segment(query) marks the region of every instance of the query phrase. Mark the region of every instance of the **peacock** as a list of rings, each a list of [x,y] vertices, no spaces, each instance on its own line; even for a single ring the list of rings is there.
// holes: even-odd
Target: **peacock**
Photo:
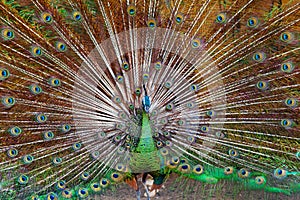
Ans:
[[[300,115],[299,111],[300,89],[299,65],[300,61],[300,0],[70,0],[1,0],[0,6],[0,199],[37,200],[86,199],[105,198],[109,194],[118,196],[125,185],[129,195],[138,200],[151,198],[162,190],[170,189],[170,183],[175,184],[172,194],[179,194],[181,190],[191,190],[195,199],[202,199],[201,194],[209,187],[224,194],[239,186],[242,191],[262,192],[296,199],[300,192]],[[168,199],[161,195],[159,199]]]

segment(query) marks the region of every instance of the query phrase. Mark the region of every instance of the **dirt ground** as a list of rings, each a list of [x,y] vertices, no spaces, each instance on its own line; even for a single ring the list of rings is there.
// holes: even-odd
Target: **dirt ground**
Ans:
[[[179,181],[176,177],[171,175],[167,182],[164,184],[164,188],[163,188],[150,200],[203,200],[201,199],[210,200],[300,200],[300,193],[295,194],[288,196],[288,195],[264,192],[265,191],[248,191],[241,187],[239,183],[234,183],[222,182],[218,184],[214,185],[209,185],[201,183],[196,181],[185,179]],[[108,191],[103,195],[94,197],[94,200],[136,200],[135,191],[128,186],[124,184],[117,188],[113,191]],[[141,200],[146,200],[146,197],[144,197],[144,190],[142,190],[142,196]]]

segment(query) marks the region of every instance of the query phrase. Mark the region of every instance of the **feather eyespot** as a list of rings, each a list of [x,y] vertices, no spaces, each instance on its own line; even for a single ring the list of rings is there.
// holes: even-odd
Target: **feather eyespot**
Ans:
[[[8,108],[12,107],[15,103],[16,101],[14,97],[8,96],[4,96],[6,97],[2,97],[2,104],[7,108]]]
[[[284,42],[289,43],[293,41],[294,39],[294,34],[290,32],[286,31],[282,33],[281,32],[280,39]]]
[[[169,153],[169,151],[165,148],[161,148],[160,151],[161,155],[164,156],[168,155]],[[160,144],[159,143],[160,147],[164,144],[160,141],[157,141],[161,143]],[[158,145],[158,144],[157,143],[157,145]]]
[[[101,190],[100,184],[98,183],[92,183],[91,182],[90,187],[93,192],[100,192]]]
[[[204,125],[200,127],[200,131],[203,133],[208,133],[209,131],[209,127],[205,125]]]
[[[147,21],[147,25],[148,27],[153,29],[154,28],[157,26],[156,20],[154,19],[150,19]]]
[[[298,100],[294,98],[287,98],[287,100],[286,98],[284,102],[285,104],[285,105],[289,107],[294,108],[298,106]]]
[[[233,173],[234,169],[233,167],[225,167],[224,170],[224,174],[229,175]]]
[[[45,23],[49,23],[49,24],[53,22],[53,18],[51,14],[47,12],[45,12],[41,14],[42,19]]]
[[[226,23],[227,19],[227,17],[225,13],[222,13],[218,14],[216,18],[216,22],[219,23],[223,24]]]
[[[186,163],[182,164],[178,166],[179,171],[183,172],[184,173],[188,173],[190,170],[190,165]]]
[[[181,24],[183,22],[184,18],[185,17],[181,14],[177,14],[175,17],[175,21],[177,24]]]
[[[134,5],[130,5],[127,7],[127,11],[129,15],[130,16],[135,16],[136,14],[136,7]]]
[[[29,164],[33,162],[34,161],[34,157],[28,154],[29,155],[24,155],[22,158],[23,163],[25,164]]]
[[[291,62],[284,62],[286,63],[282,63],[280,68],[282,72],[289,73],[293,72],[293,71],[295,67],[293,63]]]
[[[41,113],[39,115],[38,113],[35,117],[35,121],[39,123],[43,123],[47,121],[47,116],[45,114]]]
[[[67,47],[65,43],[59,41],[55,43],[55,47],[57,50],[57,51],[61,52],[65,52],[67,49]]]
[[[154,65],[154,69],[156,70],[160,70],[162,67],[162,63],[159,61],[157,61]]]
[[[11,136],[15,137],[19,136],[22,132],[22,129],[17,126],[16,126],[9,128],[8,131],[9,132]]]
[[[48,82],[51,86],[56,87],[57,87],[61,85],[61,83],[60,79],[53,77],[51,77]]]
[[[110,177],[112,181],[116,182],[120,182],[123,178],[123,177],[120,173],[116,172],[113,172]]]
[[[0,79],[1,81],[7,79],[10,75],[10,74],[9,70],[8,70],[4,68],[0,68]]]
[[[1,35],[4,40],[9,40],[13,39],[15,35],[14,36],[14,31],[13,30],[8,28],[5,28],[1,30]]]
[[[248,178],[250,175],[250,173],[247,169],[243,168],[238,171],[238,176],[241,178]]]
[[[204,171],[204,170],[203,166],[199,165],[195,165],[193,168],[193,172],[198,175],[202,174]]]
[[[63,124],[62,126],[61,124],[60,131],[63,133],[68,133],[71,129],[71,125],[67,124]]]
[[[47,131],[43,133],[43,136],[44,140],[48,141],[54,138],[54,133],[51,131]]]
[[[85,181],[89,179],[90,174],[87,172],[83,172],[80,177],[81,177],[82,180]]]
[[[122,69],[126,71],[128,71],[130,68],[129,63],[125,61],[125,62],[122,63]]]
[[[229,156],[235,158],[239,156],[239,155],[238,151],[234,149],[230,149],[228,152]]]
[[[254,17],[250,17],[247,21],[247,26],[251,28],[254,28],[258,26],[259,22],[258,18]]]
[[[215,114],[216,114],[214,110],[210,110],[206,112],[206,115],[211,118],[215,116]]]
[[[62,163],[62,158],[58,157],[54,157],[56,158],[53,158],[52,162],[54,165],[58,165]]]
[[[85,188],[79,188],[78,190],[78,194],[80,199],[83,199],[89,196],[88,190]]]
[[[62,195],[63,197],[68,199],[72,198],[72,192],[70,190],[66,189],[62,191]]]
[[[56,193],[52,192],[51,192],[47,194],[46,197],[47,200],[58,200],[58,197]]]
[[[33,48],[32,46],[30,51],[32,55],[32,56],[37,57],[42,55],[42,53],[43,53],[41,48],[37,46],[33,46]]]
[[[201,44],[201,40],[199,39],[193,39],[191,42],[192,48],[199,48]]]
[[[264,52],[257,52],[255,53],[254,53],[252,57],[254,61],[259,62],[263,62],[266,58],[266,56]]]
[[[255,183],[259,185],[264,185],[266,182],[266,178],[262,176],[257,176],[255,179]]]
[[[75,151],[76,151],[80,150],[82,145],[80,144],[82,143],[75,143],[72,145],[72,149]]]
[[[285,179],[283,178],[287,177],[287,171],[281,168],[278,168],[274,170],[274,176],[279,179]]]
[[[29,86],[29,89],[32,94],[36,95],[41,93],[42,92],[42,88],[38,85],[37,84],[33,84]]]
[[[280,121],[280,125],[285,128],[289,128],[293,126],[294,124],[294,122],[292,120],[288,119],[283,119]]]
[[[66,182],[62,180],[58,181],[56,184],[56,188],[59,190],[64,190],[66,187]]]
[[[80,12],[76,11],[75,10],[72,14],[73,19],[76,21],[80,21],[82,18],[82,16]]]
[[[256,87],[260,90],[266,90],[268,87],[268,82],[264,81],[258,81],[256,85]]]
[[[21,174],[18,178],[18,183],[22,185],[23,185],[27,184],[29,180],[28,176],[22,174],[22,176]]]
[[[100,183],[101,187],[106,188],[109,184],[109,180],[105,178],[102,178],[100,181]]]
[[[8,157],[13,158],[15,158],[18,154],[18,150],[14,148],[12,148],[8,150],[7,153]]]

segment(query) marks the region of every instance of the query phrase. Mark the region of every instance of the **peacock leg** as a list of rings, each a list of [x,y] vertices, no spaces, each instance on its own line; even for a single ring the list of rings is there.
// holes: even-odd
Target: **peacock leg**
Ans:
[[[150,200],[150,193],[146,184],[147,175],[149,174],[145,173],[144,172],[142,179],[142,183],[146,191],[147,199],[148,200]]]
[[[139,188],[136,192],[137,200],[140,200],[141,193]]]

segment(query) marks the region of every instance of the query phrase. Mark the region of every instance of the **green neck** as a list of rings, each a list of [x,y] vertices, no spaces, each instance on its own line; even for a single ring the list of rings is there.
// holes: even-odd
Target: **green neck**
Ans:
[[[143,110],[142,119],[142,128],[141,133],[140,140],[136,149],[137,152],[143,153],[147,153],[155,151],[156,149],[152,136],[152,131],[151,129],[149,115],[144,111]]]

